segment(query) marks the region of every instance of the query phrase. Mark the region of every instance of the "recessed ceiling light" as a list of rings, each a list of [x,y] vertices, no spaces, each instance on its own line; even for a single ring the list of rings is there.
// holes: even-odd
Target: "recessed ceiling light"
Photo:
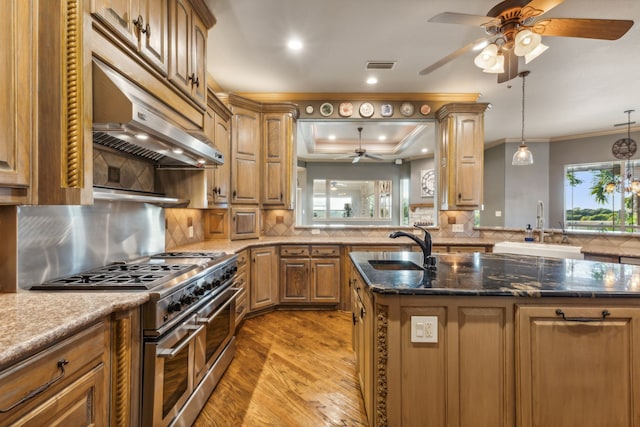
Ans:
[[[379,135],[378,138],[379,141],[383,141],[386,140],[386,135]]]
[[[428,151],[428,149],[426,148],[424,148],[422,149],[421,150],[422,153],[427,153]]]
[[[366,83],[370,85],[374,85],[378,83],[378,79],[375,77],[369,77],[368,79],[367,77]]]
[[[328,136],[328,139],[334,141],[332,140],[336,140],[336,136],[332,134]]]
[[[287,44],[288,48],[292,50],[297,51],[301,50],[303,48],[303,44],[301,40],[297,39],[290,39]]]

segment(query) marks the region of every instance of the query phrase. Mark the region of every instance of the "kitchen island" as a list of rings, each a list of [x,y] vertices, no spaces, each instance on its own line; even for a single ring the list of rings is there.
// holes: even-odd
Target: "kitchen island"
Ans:
[[[436,273],[408,268],[407,263],[422,265],[422,254],[410,252],[352,252],[350,278],[356,360],[368,417],[371,425],[434,426],[625,426],[640,425],[640,268],[628,265],[513,255],[481,254],[436,254]]]

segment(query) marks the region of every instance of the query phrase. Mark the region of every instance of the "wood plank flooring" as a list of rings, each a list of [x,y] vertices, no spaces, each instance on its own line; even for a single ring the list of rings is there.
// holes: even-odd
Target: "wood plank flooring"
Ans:
[[[236,356],[195,422],[194,427],[239,426],[368,426],[355,370],[355,364],[351,341],[351,313],[343,311],[277,311],[246,320],[237,336],[237,351]]]

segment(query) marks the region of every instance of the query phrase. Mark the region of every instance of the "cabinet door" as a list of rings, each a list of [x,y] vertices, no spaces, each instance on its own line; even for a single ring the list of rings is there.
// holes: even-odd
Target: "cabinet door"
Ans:
[[[251,238],[255,238],[259,237],[259,229],[260,213],[257,207],[249,207],[245,208],[231,208],[231,240]]]
[[[477,179],[482,177],[483,155],[483,130],[481,117],[476,114],[460,114],[456,119],[456,152],[455,156],[456,166],[456,205],[459,207],[465,206],[474,207],[480,206],[482,198],[482,179]]]
[[[36,93],[35,82],[36,74],[34,68],[34,22],[37,18],[32,0],[13,0],[4,3],[3,12],[0,16],[0,65],[0,91],[1,95],[0,100],[0,186],[13,187],[26,187],[30,185],[30,161],[33,133],[34,102],[38,99],[32,96]],[[22,198],[13,202],[19,203],[28,201]]]
[[[230,143],[229,122],[215,114],[214,118],[215,146],[223,155],[225,159],[224,165],[217,165],[213,171],[214,177],[214,187],[213,202],[216,204],[225,204],[229,202],[229,186],[230,176],[229,153]]]
[[[340,303],[340,258],[313,258],[311,261],[311,301],[318,303]]]
[[[640,425],[640,412],[637,407],[640,394],[640,308],[592,307],[568,306],[521,306],[517,308],[516,348],[518,396],[516,407],[519,411],[518,417],[521,426],[623,426]]]
[[[285,169],[287,125],[288,123],[286,114],[271,113],[264,114],[263,123],[264,134],[263,153],[263,160],[265,169],[264,173],[265,181],[263,187],[263,194],[262,201],[263,205],[283,205],[285,201],[285,191],[286,173]]]
[[[259,176],[260,128],[260,113],[240,108],[234,108],[234,113],[232,121],[232,167],[231,171],[232,179],[232,187],[231,202],[242,204],[258,204],[260,183]]]
[[[139,45],[140,53],[166,77],[168,64],[168,7],[167,0],[139,0],[139,14],[142,18],[142,30],[139,35]]]
[[[134,22],[139,16],[138,0],[95,0],[91,3],[93,4],[92,13],[111,28],[116,34],[132,45],[136,46],[138,42],[136,32],[136,28]]]
[[[310,263],[309,259],[293,258],[282,258],[280,262],[280,302],[285,303],[306,303],[310,301],[309,282],[309,269]]]
[[[275,247],[265,247],[261,248],[251,249],[251,269],[250,267],[251,276],[250,309],[255,310],[270,307],[278,303],[278,264],[277,255]]]
[[[207,87],[206,62],[206,52],[207,32],[206,28],[196,13],[192,12],[191,19],[191,69],[190,92],[192,97],[200,106],[206,106]]]
[[[191,7],[187,0],[170,0],[169,22],[170,34],[169,49],[170,53],[169,66],[169,79],[179,88],[188,94],[191,90],[189,76],[191,71]]]

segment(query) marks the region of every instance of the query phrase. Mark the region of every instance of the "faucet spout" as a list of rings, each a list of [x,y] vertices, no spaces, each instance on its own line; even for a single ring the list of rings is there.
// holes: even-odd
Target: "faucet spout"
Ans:
[[[430,234],[426,228],[416,225],[413,226],[420,229],[424,232],[423,240],[413,234],[402,231],[398,231],[394,232],[389,235],[390,238],[406,237],[409,238],[418,244],[421,249],[423,253],[423,267],[428,270],[436,270],[435,262],[435,258],[431,255],[432,247],[432,239]]]

